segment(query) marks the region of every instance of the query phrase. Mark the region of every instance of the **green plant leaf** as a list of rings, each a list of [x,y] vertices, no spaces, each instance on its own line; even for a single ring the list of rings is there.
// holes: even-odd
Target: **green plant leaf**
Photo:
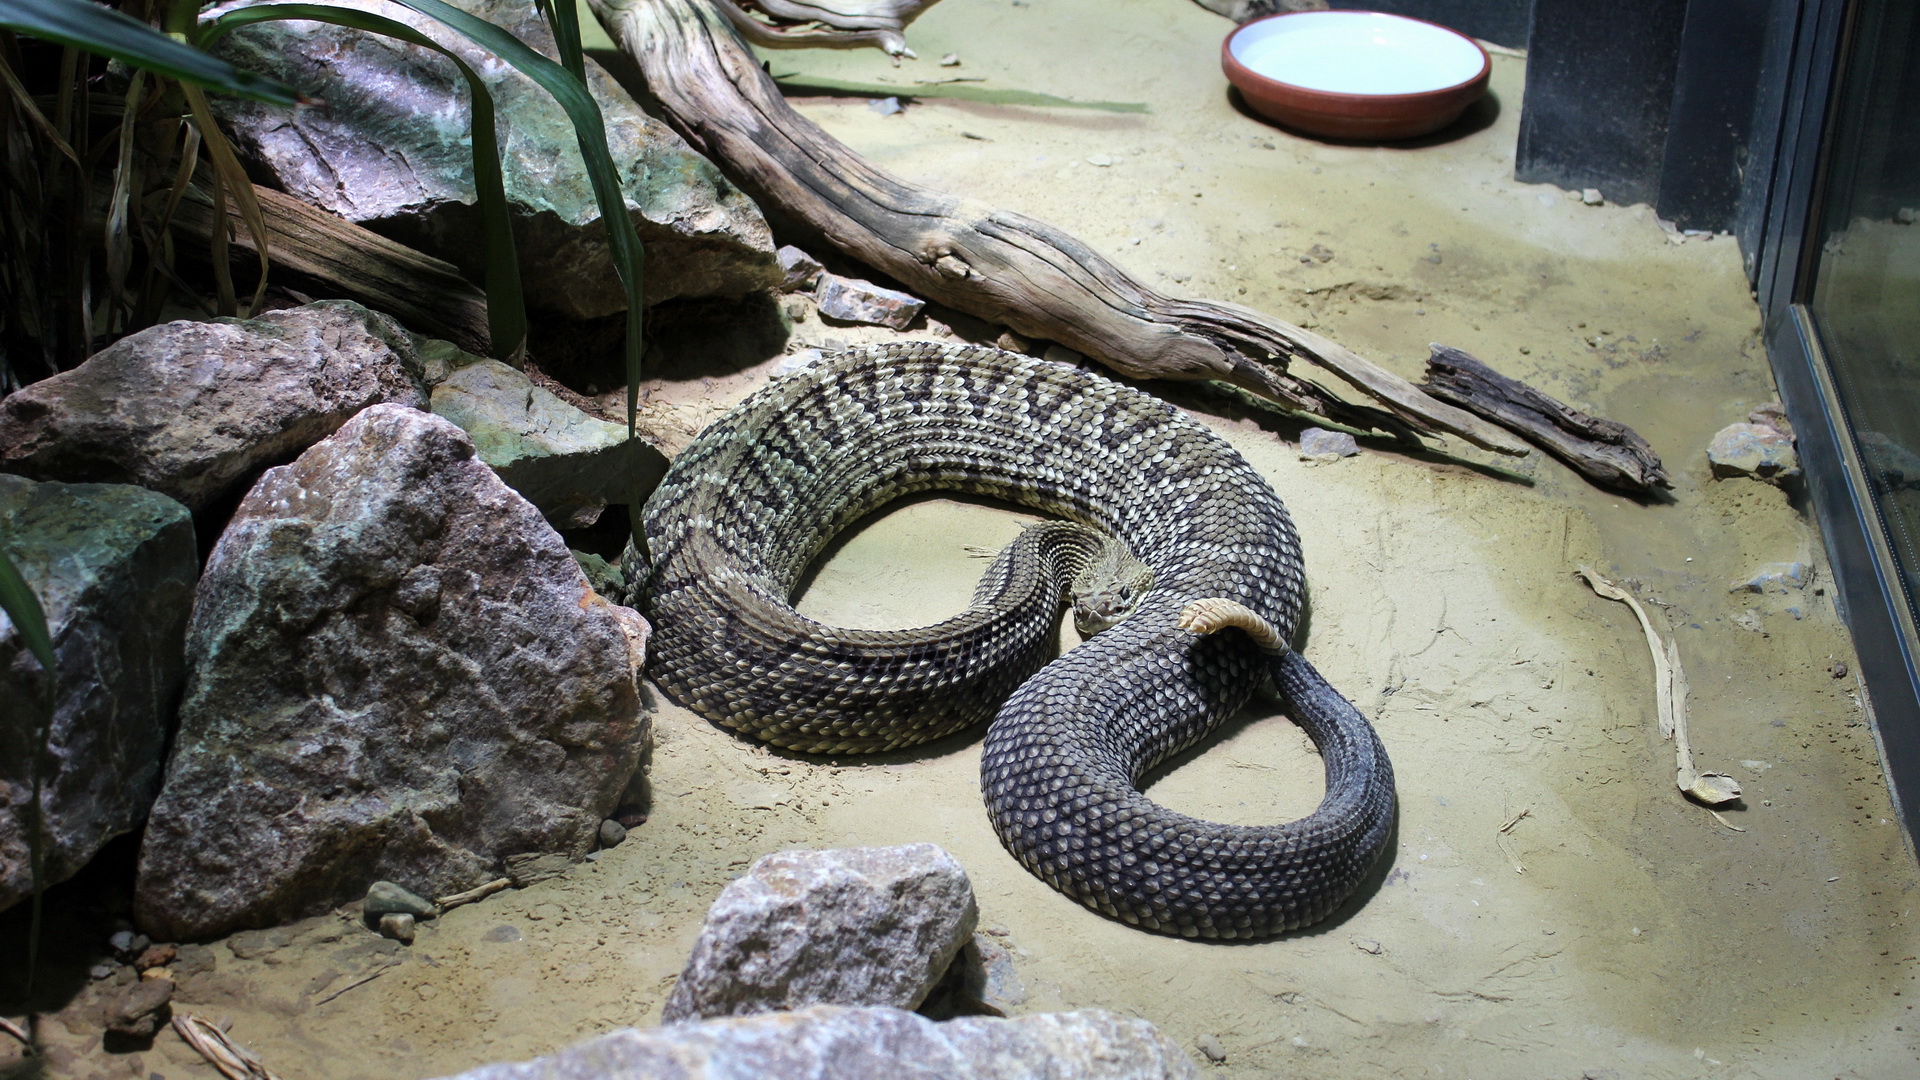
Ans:
[[[584,83],[586,79],[577,0],[536,0],[536,5],[554,35],[562,66]]]
[[[296,92],[278,81],[238,69],[121,12],[87,0],[0,0],[0,27],[87,51],[214,91],[285,106],[299,105],[303,101]]]
[[[435,51],[451,60],[459,68],[469,87],[472,113],[471,138],[476,197],[485,232],[486,278],[490,345],[496,358],[510,359],[522,350],[528,332],[523,290],[502,173],[493,97],[477,73],[454,53],[409,25],[371,13],[325,4],[288,3],[250,7],[227,12],[203,28],[202,41],[209,46],[222,35],[238,27],[271,20],[299,20],[323,22],[387,36]]]
[[[0,609],[5,611],[28,649],[48,674],[54,670],[53,648],[43,610],[35,593],[26,583],[16,566],[4,551],[0,549]]]
[[[584,81],[499,27],[438,0],[395,0],[402,5],[436,19],[500,57],[547,90],[568,114],[575,132],[606,231],[610,250],[627,295],[626,373],[628,378],[627,413],[629,436],[634,434],[638,387],[642,361],[643,249],[626,208],[621,182],[606,143],[604,119]]]

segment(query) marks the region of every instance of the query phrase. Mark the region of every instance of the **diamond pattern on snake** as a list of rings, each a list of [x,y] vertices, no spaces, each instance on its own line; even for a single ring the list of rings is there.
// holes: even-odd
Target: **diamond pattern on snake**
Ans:
[[[922,342],[855,348],[770,383],[710,427],[674,463],[643,514],[651,564],[641,601],[654,626],[648,674],[677,703],[736,733],[804,753],[862,753],[909,746],[987,722],[981,781],[989,817],[1007,849],[1034,874],[1092,909],[1155,932],[1207,938],[1262,938],[1323,920],[1355,890],[1388,842],[1395,808],[1388,756],[1367,720],[1288,645],[1301,611],[1305,588],[1298,534],[1270,485],[1227,443],[1160,400],[1078,368],[984,347]],[[809,563],[851,522],[903,496],[941,489],[990,496],[1055,518],[1028,528],[990,563],[967,611],[927,628],[881,631],[835,628],[797,614],[790,600]],[[1136,785],[1154,766],[1206,736],[1242,705],[1268,679],[1324,757],[1327,795],[1309,817],[1273,827],[1206,822],[1153,804]],[[1068,602],[1089,640],[1054,659],[1057,619]]]

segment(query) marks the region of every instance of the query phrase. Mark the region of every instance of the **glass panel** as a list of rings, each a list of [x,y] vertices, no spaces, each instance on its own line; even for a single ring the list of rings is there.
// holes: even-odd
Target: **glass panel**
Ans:
[[[1912,607],[1920,585],[1920,239],[1920,7],[1907,0],[1861,0],[1835,118],[1826,185],[1819,212],[1822,239],[1810,304],[1877,506]]]

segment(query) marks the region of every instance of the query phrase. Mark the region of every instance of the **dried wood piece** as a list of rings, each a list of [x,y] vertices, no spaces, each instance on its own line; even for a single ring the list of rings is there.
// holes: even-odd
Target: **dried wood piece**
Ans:
[[[1419,388],[1317,334],[1236,305],[1170,298],[1146,287],[1072,236],[1034,219],[910,184],[874,166],[794,111],[721,14],[705,0],[589,0],[592,8],[619,47],[634,57],[672,125],[762,204],[811,229],[843,253],[902,282],[915,294],[1012,329],[1024,337],[1056,341],[1132,378],[1216,379],[1231,382],[1298,410],[1363,429],[1387,430],[1405,439],[1445,431],[1506,454],[1526,454],[1526,444],[1472,414],[1427,396]],[[1294,358],[1318,365],[1377,401],[1378,406],[1352,403],[1286,369]]]
[[[255,1055],[234,1043],[221,1029],[204,1019],[192,1014],[175,1013],[171,1021],[173,1027],[187,1043],[228,1080],[280,1080],[277,1076],[265,1067]]]
[[[486,296],[453,266],[280,192],[256,185],[254,191],[267,225],[269,253],[273,264],[324,285],[331,295],[352,299],[390,315],[414,331],[447,340],[465,350],[486,356],[490,351]],[[203,243],[211,237],[215,219],[210,197],[197,185],[181,201],[171,223],[175,231]],[[238,210],[229,201],[228,212],[236,226],[231,243],[249,252],[253,251],[251,235],[240,222]]]
[[[1646,610],[1632,594],[1609,581],[1589,567],[1581,566],[1576,572],[1598,596],[1628,605],[1636,616],[1647,640],[1655,671],[1657,713],[1662,737],[1675,743],[1676,763],[1675,784],[1682,793],[1710,808],[1738,800],[1743,792],[1735,779],[1724,773],[1698,771],[1695,765],[1687,727],[1686,693],[1688,689],[1675,640],[1663,637],[1655,628]]]
[[[904,27],[937,0],[741,0],[712,0],[715,6],[747,41],[769,48],[842,48],[877,47],[893,56],[916,57],[903,38]],[[767,18],[755,18],[753,11],[762,12]]]
[[[436,903],[443,913],[455,907],[480,900],[511,887],[512,883],[511,879],[503,877],[491,881],[467,891],[438,898]]]
[[[1519,381],[1503,375],[1461,350],[1433,343],[1422,388],[1434,396],[1450,401],[1524,436],[1598,484],[1642,494],[1671,487],[1670,480],[1648,442],[1625,425],[1581,412]]]

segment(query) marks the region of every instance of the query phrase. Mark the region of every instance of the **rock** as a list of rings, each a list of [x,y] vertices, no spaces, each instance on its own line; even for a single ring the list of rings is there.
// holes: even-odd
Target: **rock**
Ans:
[[[378,930],[384,937],[404,943],[410,944],[415,938],[416,921],[414,916],[403,912],[392,912],[380,916],[378,922]]]
[[[974,928],[978,912],[964,869],[936,845],[923,843],[896,847],[782,852],[762,857],[744,875],[727,886],[711,908],[687,964],[663,1008],[662,1022],[776,1011],[820,1004],[917,1007],[937,984]]]
[[[1782,404],[1776,400],[1762,405],[1749,412],[1748,422],[1771,427],[1790,439],[1794,438],[1794,430]]]
[[[1605,204],[1605,199],[1601,191],[1596,188],[1585,188],[1580,193],[1580,199],[1583,204],[1590,206],[1596,206]]]
[[[868,109],[882,116],[896,115],[905,111],[905,107],[900,98],[896,96],[890,96],[869,101],[867,105]]]
[[[1748,476],[1761,479],[1773,479],[1798,474],[1797,459],[1791,438],[1769,425],[1749,423],[1735,423],[1724,428],[1713,437],[1707,451],[1713,475],[1717,478]]]
[[[394,320],[350,301],[323,301],[246,320],[176,321],[133,333],[74,368],[22,389],[0,402],[0,470],[42,479],[137,484],[166,494],[197,511],[242,486],[259,468],[288,459],[330,434],[363,408],[382,401],[425,407],[426,389],[413,340]]]
[[[1751,578],[1743,582],[1735,582],[1728,591],[1732,592],[1773,593],[1784,595],[1790,592],[1804,589],[1810,578],[1810,570],[1805,562],[1774,562],[1762,564]]]
[[[1359,454],[1360,449],[1354,436],[1348,432],[1309,427],[1302,431],[1299,446],[1299,457],[1307,460],[1330,461]]]
[[[173,981],[163,978],[136,981],[111,1001],[106,1010],[106,1029],[116,1034],[139,1039],[151,1038],[166,1021],[174,988]]]
[[[169,944],[158,944],[145,947],[133,962],[135,967],[143,973],[163,967],[173,962],[177,954],[176,946]]]
[[[1195,1048],[1213,1065],[1222,1065],[1226,1063],[1227,1057],[1224,1047],[1218,1036],[1211,1034],[1204,1034],[1195,1039]]]
[[[132,486],[39,482],[0,473],[0,546],[35,592],[47,621],[55,655],[54,712],[45,755],[42,796],[48,839],[43,885],[65,881],[111,839],[138,827],[158,791],[172,707],[185,677],[183,642],[199,561],[188,508],[163,495]],[[0,613],[0,910],[32,893],[29,843],[31,776],[27,767],[47,726],[44,673],[8,617]]]
[[[1074,350],[1055,343],[1047,346],[1042,353],[1042,358],[1052,363],[1074,366],[1078,366],[1084,363],[1085,359],[1084,355]]]
[[[810,367],[824,359],[825,353],[819,348],[799,348],[781,357],[776,369],[777,374],[785,375]]]
[[[885,288],[860,280],[822,272],[815,286],[814,297],[822,315],[847,322],[884,326],[896,330],[904,330],[924,308],[925,301],[904,292]]]
[[[474,204],[468,90],[456,67],[442,56],[378,35],[312,22],[275,21],[238,30],[221,39],[215,53],[240,67],[279,79],[328,103],[326,108],[292,110],[218,95],[213,108],[244,154],[274,187],[452,263],[477,282],[484,276],[484,233]],[[550,94],[506,64],[426,16],[377,0],[340,0],[341,6],[383,15],[423,30],[475,67],[490,88],[498,111],[503,171],[528,306],[567,318],[597,318],[625,310],[626,302],[571,123]],[[780,279],[770,230],[756,205],[660,121],[651,119],[592,58],[587,58],[587,83],[604,114],[609,151],[622,179],[628,210],[645,248],[645,295],[649,305],[680,297],[736,295],[771,286]],[[558,57],[549,28],[534,5],[518,0],[453,0],[454,5],[502,27],[548,57]]]
[[[105,962],[96,964],[89,968],[89,977],[95,981],[101,981],[110,978],[113,974],[115,969],[113,965]]]
[[[485,360],[459,369],[432,389],[431,411],[467,431],[481,459],[561,530],[593,525],[609,502],[645,501],[667,468],[668,461],[658,449],[638,439],[628,440],[625,426],[594,418],[532,381],[525,373],[496,360]]]
[[[811,288],[823,270],[822,265],[815,259],[797,247],[787,245],[777,249],[776,256],[783,275],[779,287],[783,291],[792,292]]]
[[[597,554],[574,550],[572,553],[591,587],[602,596],[616,598],[624,596],[627,589],[624,573],[620,567],[610,563],[603,557]]]
[[[599,839],[601,848],[610,848],[618,845],[626,839],[627,829],[616,820],[608,819],[601,823],[599,831]]]
[[[241,503],[208,561],[187,634],[188,680],[164,788],[148,824],[135,884],[135,921],[170,940],[205,938],[318,913],[358,897],[376,880],[403,880],[430,896],[457,892],[497,877],[506,854],[540,851],[583,857],[637,764],[646,724],[637,687],[648,632],[643,618],[594,594],[559,536],[477,458],[469,436],[445,420],[401,406],[379,405],[365,411],[291,464],[268,471]]]
[[[650,1080],[666,1076],[696,1080],[750,1077],[830,1077],[841,1080],[1183,1080],[1198,1076],[1188,1056],[1147,1022],[1097,1010],[1029,1015],[1015,1018],[963,1017],[939,1023],[900,1009],[821,1006],[803,1011],[672,1025],[648,1030],[623,1029],[528,1063],[486,1065],[450,1080]]]
[[[364,916],[371,920],[377,920],[389,914],[404,914],[421,919],[438,917],[439,909],[435,904],[391,882],[385,881],[376,881],[368,888],[363,905]]]

